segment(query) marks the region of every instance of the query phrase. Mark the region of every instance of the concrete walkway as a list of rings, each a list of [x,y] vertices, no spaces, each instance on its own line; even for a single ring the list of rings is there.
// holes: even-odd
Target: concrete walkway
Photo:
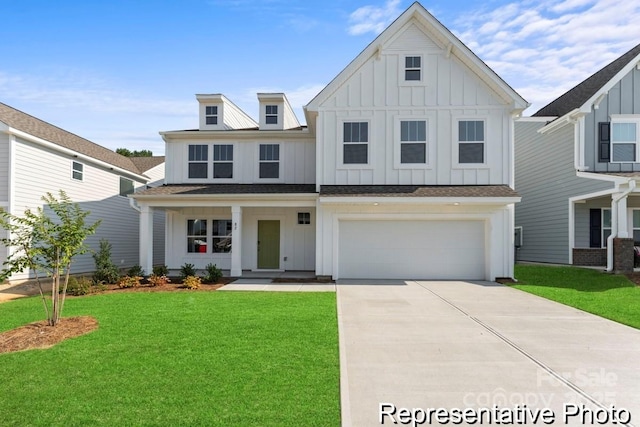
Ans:
[[[336,287],[335,283],[301,282],[285,282],[274,282],[270,279],[252,279],[238,279],[218,289],[220,291],[277,291],[300,292],[336,292]]]
[[[579,416],[563,419],[564,404],[582,404],[606,417],[599,408],[612,404],[631,412],[631,425],[640,425],[640,331],[508,287],[486,282],[372,282],[339,281],[337,288],[340,343],[342,426],[379,426],[380,404],[387,402],[399,408],[445,408],[449,410],[498,406],[512,410],[525,403],[529,408],[549,408],[555,415],[555,425],[585,425]],[[388,416],[383,425],[395,425]],[[539,420],[524,425],[545,425]],[[432,419],[432,426],[441,424]]]

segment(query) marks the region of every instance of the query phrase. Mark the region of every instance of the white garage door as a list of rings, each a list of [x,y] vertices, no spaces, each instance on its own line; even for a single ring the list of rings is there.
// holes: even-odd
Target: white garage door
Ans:
[[[339,242],[338,265],[339,277],[343,279],[354,278],[374,279],[378,278],[395,279],[485,279],[485,242],[484,223],[480,221],[339,221]]]

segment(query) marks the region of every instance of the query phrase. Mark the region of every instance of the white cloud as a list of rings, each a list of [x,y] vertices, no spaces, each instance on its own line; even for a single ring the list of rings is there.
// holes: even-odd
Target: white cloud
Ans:
[[[376,34],[381,32],[394,20],[399,16],[402,11],[399,7],[401,0],[387,0],[384,6],[380,7],[369,5],[358,8],[349,16],[350,25],[347,32],[352,35],[360,35],[369,32]]]
[[[464,14],[452,27],[461,40],[466,44],[532,104],[526,114],[531,114],[615,59],[640,42],[640,3],[621,0],[549,0],[539,1],[524,0],[514,1],[494,10],[475,10]]]

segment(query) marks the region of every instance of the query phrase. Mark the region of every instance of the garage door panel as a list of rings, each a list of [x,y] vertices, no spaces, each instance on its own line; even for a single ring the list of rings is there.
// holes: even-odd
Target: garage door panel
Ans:
[[[485,269],[485,242],[484,223],[480,221],[341,221],[339,227],[339,254],[338,269],[340,278],[394,278],[417,279],[484,279]]]

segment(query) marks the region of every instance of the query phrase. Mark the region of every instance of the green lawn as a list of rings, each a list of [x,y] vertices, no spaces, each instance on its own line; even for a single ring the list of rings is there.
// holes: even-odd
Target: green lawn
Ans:
[[[537,295],[640,329],[640,288],[630,281],[625,276],[608,274],[596,270],[583,268],[529,265],[515,265],[515,276],[519,283],[512,287]]]
[[[340,426],[338,340],[335,293],[174,292],[170,293],[134,293],[91,296],[67,300],[64,316],[91,315],[99,320],[99,329],[87,335],[66,341],[52,348],[0,355],[0,425],[130,425],[285,426]],[[0,304],[0,332],[44,317],[41,302],[37,297]]]

